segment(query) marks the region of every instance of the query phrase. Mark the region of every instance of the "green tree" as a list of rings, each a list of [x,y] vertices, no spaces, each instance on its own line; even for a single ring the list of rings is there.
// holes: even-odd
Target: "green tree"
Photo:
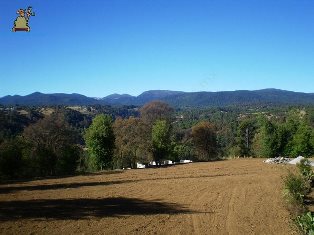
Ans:
[[[79,159],[82,154],[82,150],[77,146],[75,145],[72,145],[62,148],[61,153],[62,157],[58,159],[57,163],[56,164],[56,174],[60,175],[67,174],[73,174],[77,170],[78,164]]]
[[[262,118],[262,120],[260,120],[260,126],[256,132],[256,133],[253,140],[253,151],[255,156],[262,157],[274,157],[278,156],[278,144],[279,142],[277,134],[277,129],[274,123],[273,123],[265,118]]]
[[[23,161],[22,146],[21,141],[19,141],[17,137],[16,139],[5,141],[1,144],[0,145],[0,176],[3,176],[11,178],[16,178],[21,176],[22,174],[21,173],[23,165]]]
[[[314,108],[312,107],[307,109],[306,119],[309,125],[313,128],[314,128]]]
[[[256,129],[256,125],[255,120],[251,119],[249,119],[241,121],[238,127],[237,133],[236,144],[239,150],[239,152],[238,154],[243,157],[244,156],[251,156],[253,153],[253,149],[252,144],[253,146],[253,140],[255,133]]]
[[[105,168],[110,168],[111,166],[114,150],[115,137],[112,125],[113,122],[111,117],[107,115],[101,114],[95,117],[90,127],[86,131],[84,136],[88,150],[93,166],[95,170],[102,170]]]
[[[160,164],[160,161],[169,155],[170,151],[171,141],[170,143],[171,127],[165,120],[157,120],[153,126],[152,131],[152,148],[153,158],[156,162]]]
[[[146,136],[148,141],[146,141],[146,145],[152,153],[152,157],[155,161],[159,162],[165,156],[169,157],[169,149],[171,145],[170,137],[171,127],[172,129],[171,123],[173,119],[174,110],[166,103],[159,101],[153,101],[146,104],[140,109],[140,114],[141,120],[146,127],[143,131],[145,136]],[[162,146],[166,143],[162,143],[162,139],[165,137],[160,136],[158,137],[159,128],[164,128],[170,130],[165,130],[168,141],[166,144],[168,146]],[[159,141],[158,138],[162,138]]]
[[[206,121],[202,121],[192,127],[192,141],[198,153],[200,161],[201,160],[209,160],[216,159],[217,157],[218,150],[217,143],[217,138],[214,127],[208,122]]]
[[[282,147],[283,149],[284,154],[288,156],[292,156],[294,153],[293,154],[294,149],[293,142],[294,135],[295,135],[298,129],[301,124],[301,119],[298,111],[294,109],[292,110],[290,110],[286,117],[286,119],[284,123],[282,124],[282,128],[284,133],[285,134],[281,136],[281,142],[284,147]]]
[[[286,148],[289,141],[292,137],[291,133],[288,128],[287,129],[286,123],[278,123],[277,126],[277,150],[278,156],[284,156],[288,155]]]
[[[173,143],[174,146],[173,147],[172,155],[173,155],[171,160],[177,161],[181,160],[188,159],[192,160],[194,157],[193,148],[187,144],[182,144],[184,143],[179,144]]]
[[[301,155],[305,157],[308,157],[314,154],[313,141],[314,134],[313,133],[313,129],[308,125],[304,122],[302,122],[299,126],[291,141],[289,145],[291,149],[291,154],[292,156],[296,156]]]

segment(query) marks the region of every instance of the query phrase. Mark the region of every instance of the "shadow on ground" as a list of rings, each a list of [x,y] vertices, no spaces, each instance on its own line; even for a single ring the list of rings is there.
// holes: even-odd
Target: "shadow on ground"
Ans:
[[[51,176],[37,177],[32,178],[16,179],[1,179],[0,177],[0,185],[12,184],[17,183],[24,183],[34,181],[40,181],[50,179],[61,179],[70,178],[78,176],[91,176],[104,175],[121,174],[125,172],[124,170],[103,170],[105,171],[95,172],[84,172],[76,174],[68,175]]]
[[[69,189],[73,189],[82,187],[103,186],[113,185],[117,184],[132,183],[144,181],[148,181],[169,180],[175,180],[192,179],[207,178],[226,177],[243,175],[247,175],[249,173],[245,173],[241,174],[220,174],[210,175],[188,176],[179,176],[175,177],[175,176],[168,177],[146,178],[141,179],[113,181],[97,182],[81,182],[75,183],[51,184],[29,185],[23,185],[19,186],[9,185],[3,186],[2,184],[0,187],[0,194],[4,194],[13,193],[20,191],[48,190]]]
[[[25,191],[43,190],[47,190],[68,189],[73,189],[82,187],[103,186],[118,184],[133,182],[132,180],[125,180],[121,181],[117,181],[97,182],[83,182],[73,183],[55,184],[51,184],[31,185],[14,186],[4,187],[0,187],[0,194],[4,194],[11,193],[13,192],[27,190]]]
[[[12,201],[0,202],[0,221],[8,221],[26,219],[36,219],[40,220],[45,219],[67,220],[86,219],[94,217],[115,217],[135,215],[175,214],[180,214],[193,213],[193,212],[177,204],[171,203],[167,203],[160,201],[148,201],[137,199],[118,197],[120,198],[90,199],[65,199],[43,200]]]

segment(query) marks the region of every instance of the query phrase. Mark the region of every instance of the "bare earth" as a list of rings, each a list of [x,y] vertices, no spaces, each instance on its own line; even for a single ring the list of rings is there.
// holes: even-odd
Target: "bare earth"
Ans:
[[[93,175],[41,180],[5,185],[0,185],[0,233],[5,234],[277,234],[297,234],[288,212],[282,200],[282,176],[287,173],[287,166],[279,165],[270,165],[263,163],[261,159],[240,159],[207,163],[196,163],[159,169],[130,170],[121,173]]]

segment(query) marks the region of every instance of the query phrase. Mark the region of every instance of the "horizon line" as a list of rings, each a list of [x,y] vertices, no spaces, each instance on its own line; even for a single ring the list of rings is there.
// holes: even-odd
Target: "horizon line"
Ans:
[[[227,92],[246,91],[254,91],[271,90],[284,91],[288,91],[298,93],[310,94],[314,94],[313,92],[296,91],[277,88],[263,88],[259,89],[254,89],[249,90],[249,89],[229,90],[209,91],[183,91],[177,90],[159,89],[155,89],[147,90],[142,92],[137,95],[133,95],[126,93],[112,93],[101,97],[99,96],[90,96],[80,93],[74,92],[70,93],[60,92],[47,93],[39,91],[35,91],[25,95],[13,94],[15,95],[8,95],[0,96],[0,98],[3,98],[9,96],[13,97],[14,96],[19,96],[23,97],[38,93],[46,95],[62,94],[67,95],[82,95],[89,98],[93,98],[95,99],[100,98],[104,98],[113,95],[128,95],[133,97],[137,97],[141,95],[146,92],[155,91],[166,91],[173,92],[192,93],[204,92],[211,93]]]
[[[228,90],[208,91],[182,91],[178,90],[160,89],[155,89],[147,90],[142,92],[137,95],[132,95],[128,93],[112,93],[101,97],[99,96],[90,96],[83,94],[75,92],[72,93],[60,92],[47,93],[39,91],[35,91],[25,95],[13,94],[15,95],[8,95],[0,96],[0,98],[8,97],[8,96],[12,97],[17,96],[23,97],[38,93],[46,95],[62,94],[69,95],[82,95],[89,98],[104,98],[113,95],[128,95],[133,97],[137,97],[146,92],[155,91],[162,91],[167,92],[165,91],[173,92],[192,93],[205,92],[210,93],[229,92],[245,91],[249,91],[253,92],[254,91],[269,90],[273,90],[286,91],[298,93],[311,94],[313,94],[313,92],[296,91],[290,90],[286,90],[278,88],[262,88],[260,89],[246,89]]]

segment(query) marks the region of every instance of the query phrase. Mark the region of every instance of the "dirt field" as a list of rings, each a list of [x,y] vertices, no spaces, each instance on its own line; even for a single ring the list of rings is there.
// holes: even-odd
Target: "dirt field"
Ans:
[[[289,214],[282,201],[282,176],[286,174],[287,166],[265,164],[259,159],[241,159],[207,163],[196,163],[159,169],[130,170],[121,173],[80,176],[67,178],[42,180],[0,186],[0,230],[2,234],[242,234],[297,234],[289,218]]]

